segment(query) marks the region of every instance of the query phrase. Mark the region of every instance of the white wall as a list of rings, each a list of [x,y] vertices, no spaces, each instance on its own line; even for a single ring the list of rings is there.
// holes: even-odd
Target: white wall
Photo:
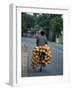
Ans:
[[[12,88],[12,87],[8,85],[9,77],[9,4],[12,3],[22,3],[26,6],[42,6],[40,7],[45,6],[47,6],[51,4],[53,6],[66,6],[70,8],[72,11],[72,2],[71,2],[72,0],[0,0],[0,62],[1,60],[0,65],[0,90],[13,89],[28,89],[26,90],[30,89],[34,90],[33,89],[37,90],[37,88],[40,89],[44,90],[45,88],[50,90],[54,89],[58,90],[59,89],[64,89],[69,90],[67,89],[71,90],[71,84],[62,84],[58,85],[60,84],[54,85],[48,85],[40,86],[42,85],[37,86],[33,84],[32,86],[24,86],[24,88],[20,87],[16,87]],[[71,41],[72,37],[72,32],[71,28],[72,30],[71,26],[70,29],[68,31],[69,35],[67,37],[68,48],[67,46],[68,50],[69,54],[70,52],[69,56],[69,60],[72,60],[72,39]],[[70,22],[72,23],[72,12],[71,10]]]

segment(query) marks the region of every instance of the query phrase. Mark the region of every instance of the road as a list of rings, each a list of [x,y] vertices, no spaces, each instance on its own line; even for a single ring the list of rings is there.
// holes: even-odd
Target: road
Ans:
[[[44,67],[42,72],[39,72],[39,67],[35,69],[32,69],[31,64],[31,62],[32,58],[31,60],[32,56],[32,50],[34,46],[35,48],[36,44],[35,42],[37,41],[35,39],[29,38],[22,38],[22,43],[23,43],[28,47],[29,53],[28,67],[28,75],[29,77],[34,76],[50,76],[59,75],[63,75],[63,49],[62,45],[55,44],[48,42],[48,45],[51,49],[52,55],[51,64],[46,65],[45,69]]]

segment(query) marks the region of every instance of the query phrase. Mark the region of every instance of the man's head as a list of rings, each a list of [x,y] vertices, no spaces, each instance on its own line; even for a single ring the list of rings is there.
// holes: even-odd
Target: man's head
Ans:
[[[45,35],[44,31],[41,31],[40,33],[43,37]]]

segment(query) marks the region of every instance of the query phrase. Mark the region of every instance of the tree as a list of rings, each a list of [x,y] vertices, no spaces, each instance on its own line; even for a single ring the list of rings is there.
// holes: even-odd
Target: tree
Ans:
[[[53,28],[52,32],[53,30],[53,40],[55,41],[56,36],[59,37],[59,34],[60,36],[62,29],[63,31],[63,21],[61,15],[58,15],[54,16],[52,19],[51,17],[50,26],[52,30]]]
[[[32,15],[26,13],[22,13],[22,20],[21,18],[22,28],[21,26],[22,30],[22,35],[25,31],[26,34],[29,28],[30,31],[31,27],[34,27],[35,21]]]
[[[48,39],[49,33],[49,26],[50,18],[50,14],[40,14],[38,18],[38,23],[41,28],[42,26],[42,28],[45,32]]]

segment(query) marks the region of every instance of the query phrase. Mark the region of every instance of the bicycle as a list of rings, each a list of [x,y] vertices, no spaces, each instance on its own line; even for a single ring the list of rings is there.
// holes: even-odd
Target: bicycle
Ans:
[[[39,52],[39,56],[40,64],[40,72],[42,72],[42,68],[45,67],[45,63],[44,65],[43,61],[45,58],[45,53],[43,52]]]

